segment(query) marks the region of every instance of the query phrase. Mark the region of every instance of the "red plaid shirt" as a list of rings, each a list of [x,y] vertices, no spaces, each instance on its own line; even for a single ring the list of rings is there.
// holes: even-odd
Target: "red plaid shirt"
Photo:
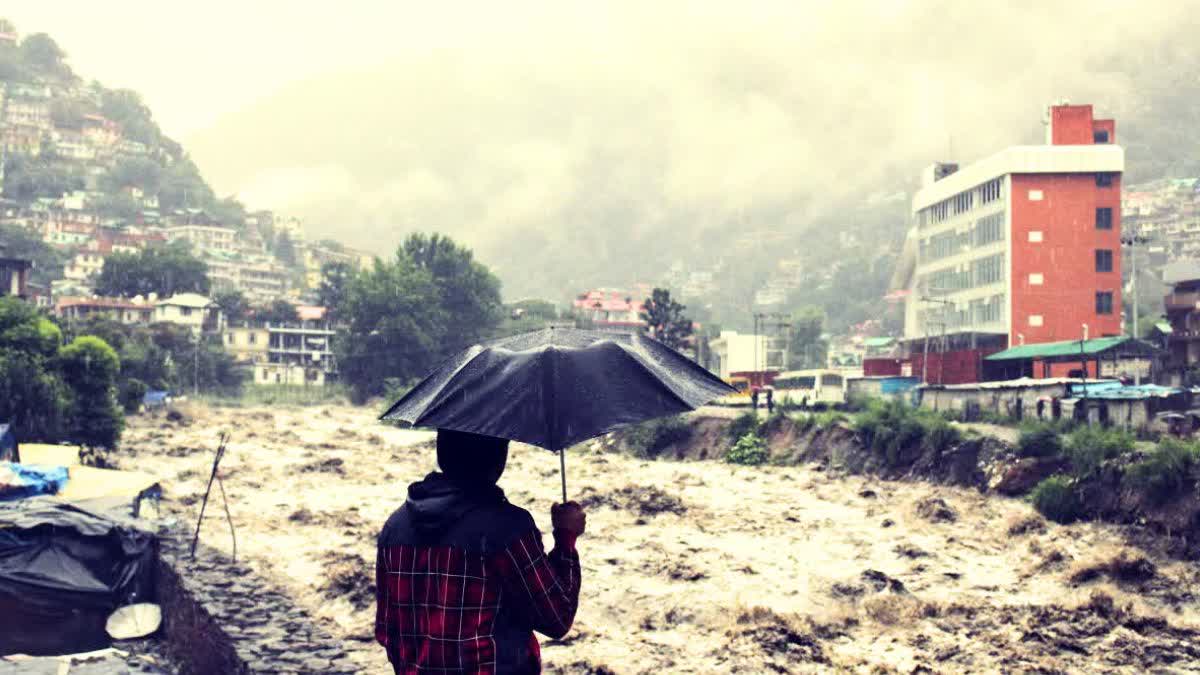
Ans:
[[[540,671],[538,644],[530,629],[558,639],[568,633],[577,609],[581,568],[571,534],[556,532],[556,548],[546,555],[540,533],[532,528],[499,551],[489,554],[472,553],[454,546],[381,546],[378,551],[376,639],[385,647],[396,673],[406,675],[427,672],[458,672],[488,674],[497,673],[497,633],[514,627],[498,625],[497,617],[519,617],[530,654],[527,672]]]

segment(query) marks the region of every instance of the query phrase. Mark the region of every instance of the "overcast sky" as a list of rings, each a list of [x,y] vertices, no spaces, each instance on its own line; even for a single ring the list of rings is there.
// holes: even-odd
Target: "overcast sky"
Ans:
[[[141,92],[166,132],[183,142],[221,194],[236,193],[252,206],[298,213],[320,234],[340,234],[359,244],[393,243],[411,229],[442,229],[481,247],[514,236],[551,236],[566,223],[606,227],[619,218],[624,238],[689,221],[710,225],[769,214],[779,225],[799,222],[841,197],[875,191],[898,176],[917,176],[923,163],[952,156],[968,160],[1039,135],[1042,106],[1058,97],[1096,104],[1099,115],[1119,115],[1138,85],[1105,65],[1113,56],[1154,49],[1189,32],[1196,22],[1187,2],[1104,0],[1056,3],[1032,1],[726,2],[446,2],[219,0],[201,2],[6,0],[1,10],[23,33],[48,31],[69,54],[74,69],[84,76]]]

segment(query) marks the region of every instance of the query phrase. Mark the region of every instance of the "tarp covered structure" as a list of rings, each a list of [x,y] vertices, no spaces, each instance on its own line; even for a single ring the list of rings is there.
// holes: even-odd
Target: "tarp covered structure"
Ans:
[[[156,541],[153,534],[138,529],[134,522],[115,514],[49,497],[39,497],[0,503],[0,655],[19,653],[42,655],[77,653],[107,647],[112,643],[104,627],[109,615],[120,606],[153,600]]]

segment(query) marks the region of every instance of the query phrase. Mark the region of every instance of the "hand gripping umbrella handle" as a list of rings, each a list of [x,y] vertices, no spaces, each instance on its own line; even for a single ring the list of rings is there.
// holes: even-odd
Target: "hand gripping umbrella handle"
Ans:
[[[560,473],[562,488],[562,503],[567,503],[567,496],[565,474],[565,449],[559,449],[560,461]]]

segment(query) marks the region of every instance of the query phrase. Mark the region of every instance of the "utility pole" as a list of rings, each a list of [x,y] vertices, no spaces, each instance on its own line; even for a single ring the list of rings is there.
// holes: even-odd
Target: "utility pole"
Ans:
[[[194,335],[194,375],[193,382],[194,396],[198,396],[198,381],[200,336],[198,333]]]
[[[1131,257],[1131,292],[1133,296],[1133,305],[1131,322],[1132,326],[1130,333],[1135,340],[1139,339],[1139,325],[1137,279],[1137,245],[1148,242],[1149,238],[1135,233],[1121,238],[1121,243],[1130,247]],[[1134,386],[1140,386],[1140,358],[1134,370]]]
[[[941,303],[943,310],[943,314],[941,323],[941,338],[940,343],[943,354],[939,361],[939,384],[943,384],[945,344],[947,327],[947,323],[945,315],[945,306],[954,304],[952,301],[927,295],[922,295],[919,299],[923,302]],[[927,373],[928,352],[929,340],[929,322],[927,318],[924,322],[924,351],[922,367],[922,383],[928,384]]]

